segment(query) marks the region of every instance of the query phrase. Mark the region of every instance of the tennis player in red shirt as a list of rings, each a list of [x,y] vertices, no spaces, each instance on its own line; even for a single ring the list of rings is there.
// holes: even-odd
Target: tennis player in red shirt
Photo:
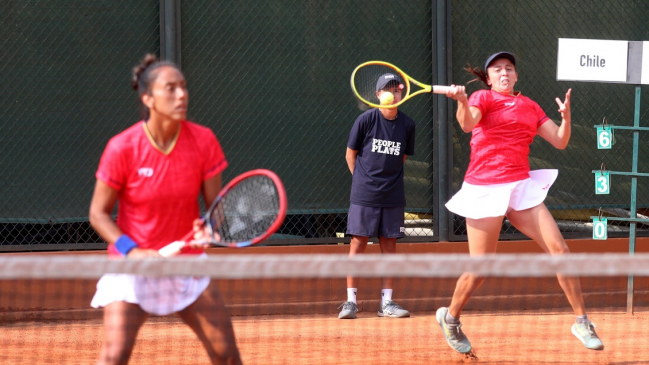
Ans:
[[[457,119],[463,131],[472,133],[470,163],[461,189],[446,205],[449,210],[466,218],[467,231],[470,254],[474,256],[495,252],[504,216],[520,231],[538,243],[544,251],[554,255],[570,252],[551,214],[543,202],[550,187],[557,177],[557,170],[543,170],[529,171],[529,146],[537,134],[558,149],[565,149],[571,136],[570,89],[566,93],[564,102],[556,98],[562,119],[559,126],[550,120],[537,103],[513,89],[518,79],[515,56],[507,52],[499,52],[490,56],[485,63],[484,70],[469,66],[466,70],[476,76],[489,89],[476,91],[468,98],[464,86],[454,86],[446,95],[458,101]],[[484,279],[465,272],[458,281],[450,306],[439,308],[436,317],[448,343],[455,350],[462,353],[471,352],[471,345],[461,329],[460,315],[463,308]],[[588,348],[598,350],[604,347],[586,313],[579,278],[558,275],[559,281],[577,317],[570,331]]]
[[[158,61],[154,55],[148,54],[140,64],[133,69],[132,87],[139,92],[145,118],[111,139],[102,156],[96,175],[97,180],[90,208],[90,223],[103,239],[109,242],[108,254],[114,257],[160,257],[157,250],[172,242],[180,239],[193,228],[201,236],[198,197],[201,193],[208,206],[216,197],[221,188],[221,173],[228,165],[217,138],[210,129],[187,121],[188,92],[184,75],[173,63]],[[91,306],[104,308],[104,323],[105,337],[98,364],[126,364],[130,358],[138,331],[149,314],[162,315],[177,313],[190,327],[202,342],[213,364],[241,364],[230,318],[220,297],[205,291],[210,281],[208,277],[179,277],[151,278],[122,274],[106,274],[100,279]],[[189,255],[205,255],[200,246],[182,252]],[[117,221],[112,221],[111,212],[119,200]]]

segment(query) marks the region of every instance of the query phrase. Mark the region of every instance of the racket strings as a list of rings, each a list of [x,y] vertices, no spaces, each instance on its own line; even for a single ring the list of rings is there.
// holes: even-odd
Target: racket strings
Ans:
[[[262,175],[244,179],[238,184],[231,188],[212,212],[211,217],[212,230],[220,236],[214,238],[223,242],[240,242],[247,241],[264,234],[270,228],[277,218],[280,207],[278,190],[271,178]]]
[[[376,95],[376,87],[379,77],[388,73],[396,75],[400,78],[399,82],[405,86],[404,81],[404,76],[395,69],[386,65],[378,64],[368,64],[358,69],[354,75],[352,82],[352,86],[356,91],[364,103],[369,102],[375,104],[380,104],[380,101]],[[408,92],[404,88],[403,93],[404,97]]]

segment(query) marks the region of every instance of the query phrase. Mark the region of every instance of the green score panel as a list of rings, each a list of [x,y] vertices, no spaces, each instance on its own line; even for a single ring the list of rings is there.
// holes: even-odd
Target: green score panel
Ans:
[[[595,240],[606,240],[607,238],[607,218],[603,218],[595,217],[593,219],[593,234],[592,238]]]
[[[597,127],[597,149],[611,149],[613,144],[613,130],[609,125],[604,127]]]
[[[610,194],[610,173],[605,171],[601,172],[595,172],[595,190],[596,194],[600,195],[605,194]]]

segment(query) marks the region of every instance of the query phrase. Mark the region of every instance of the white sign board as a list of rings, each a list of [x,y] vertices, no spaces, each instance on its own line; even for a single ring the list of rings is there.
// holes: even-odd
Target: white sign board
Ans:
[[[559,38],[558,45],[557,80],[564,81],[586,81],[627,83],[628,44],[628,41],[580,39]]]

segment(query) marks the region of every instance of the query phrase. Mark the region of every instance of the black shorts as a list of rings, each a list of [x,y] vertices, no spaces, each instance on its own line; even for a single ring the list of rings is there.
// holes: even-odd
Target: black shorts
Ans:
[[[356,236],[371,237],[400,238],[405,237],[404,217],[405,207],[367,207],[354,204],[350,204],[347,228],[347,234]]]

